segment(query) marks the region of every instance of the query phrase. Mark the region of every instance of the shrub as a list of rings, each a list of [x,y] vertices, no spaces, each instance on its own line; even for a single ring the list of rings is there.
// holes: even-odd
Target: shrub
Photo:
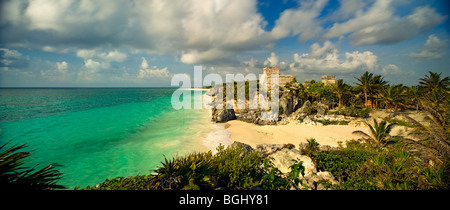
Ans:
[[[328,120],[319,120],[316,122],[319,122],[323,124],[324,126],[329,125],[347,125],[351,122],[349,121],[343,120],[339,121],[333,120],[334,121]]]
[[[296,148],[294,147],[296,146],[290,143],[286,144],[284,144],[282,148],[292,149]]]
[[[217,172],[217,186],[223,186],[229,189],[249,189],[256,186],[260,184],[259,182],[263,175],[263,171],[260,166],[263,162],[263,158],[259,156],[257,152],[244,152],[246,151],[240,145],[226,149],[225,150],[223,146],[219,146],[217,150],[218,151],[214,158],[213,162],[216,168]]]
[[[183,157],[177,157],[170,159],[165,158],[163,162],[161,162],[162,166],[154,170],[155,174],[131,177],[119,177],[109,180],[108,179],[94,187],[86,186],[83,190],[157,190],[161,189],[168,190],[188,190],[211,189],[237,189],[241,190],[249,189],[262,188],[268,190],[290,189],[292,186],[298,187],[301,182],[298,177],[300,173],[304,174],[304,168],[301,161],[297,161],[290,167],[291,172],[286,175],[284,175],[274,166],[270,159],[262,156],[257,152],[248,152],[240,145],[229,147],[225,149],[221,144],[216,155],[212,155],[212,152],[190,154]],[[80,189],[79,186],[74,189]]]
[[[370,108],[358,108],[351,106],[349,107],[341,108],[333,113],[336,115],[341,115],[355,117],[359,117],[366,118],[370,116]]]
[[[317,152],[318,152],[320,144],[313,138],[309,138],[308,140],[307,138],[307,143],[305,147],[303,148],[301,152],[306,155],[312,156]]]
[[[206,153],[196,153],[188,155],[184,157],[175,157],[171,160],[166,159],[162,163],[162,167],[158,168],[153,171],[158,174],[152,177],[150,189],[171,189],[175,190],[186,189],[206,189],[210,188],[214,185],[211,180],[214,170],[214,166],[212,162],[212,155],[211,151]]]
[[[94,187],[95,188],[88,186],[84,188],[82,189],[84,190],[137,190],[149,190],[151,185],[149,184],[151,180],[151,175],[141,175],[143,176],[137,175],[139,176],[127,177],[117,177],[110,180],[108,179]],[[74,189],[76,190],[80,189],[80,185]]]
[[[307,106],[304,110],[304,113],[308,115],[312,115],[317,113],[317,110],[312,106],[308,107]]]

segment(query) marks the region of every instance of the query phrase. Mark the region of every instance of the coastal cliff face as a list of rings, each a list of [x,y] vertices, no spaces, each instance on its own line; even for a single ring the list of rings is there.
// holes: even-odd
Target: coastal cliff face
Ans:
[[[321,102],[312,104],[309,100],[304,101],[299,95],[299,89],[295,88],[287,88],[280,93],[279,102],[279,115],[278,119],[272,120],[261,120],[261,114],[265,110],[241,109],[217,109],[213,107],[215,102],[210,103],[212,111],[212,121],[219,122],[225,122],[236,119],[247,122],[259,125],[268,125],[285,124],[293,120],[304,119],[306,116],[315,114],[326,115],[329,107]],[[215,95],[219,93],[220,89],[217,87],[213,87],[206,94],[214,100]],[[246,105],[248,105],[248,100],[246,100]]]
[[[232,120],[237,119],[234,109],[216,109],[214,106],[212,109],[212,120],[216,122],[226,122]]]

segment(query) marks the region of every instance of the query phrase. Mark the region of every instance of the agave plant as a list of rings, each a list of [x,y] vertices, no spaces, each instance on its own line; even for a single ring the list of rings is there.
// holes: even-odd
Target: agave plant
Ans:
[[[62,173],[55,169],[61,165],[56,164],[52,164],[42,168],[42,169],[35,171],[36,166],[31,168],[23,165],[30,160],[27,158],[32,154],[29,152],[18,152],[26,147],[28,144],[16,145],[6,148],[9,142],[0,146],[0,167],[0,189],[5,190],[40,190],[61,189],[65,189],[65,187],[56,183],[57,180],[61,178]]]
[[[210,175],[211,176],[214,169],[212,162],[212,155],[211,151],[206,153],[195,153],[188,155],[184,157],[175,157],[171,160],[168,160],[165,156],[165,159],[161,167],[153,171],[158,173],[152,177],[151,184],[151,189],[167,189],[171,190],[192,189],[200,189],[200,187],[211,187],[213,184],[210,179]]]
[[[387,121],[383,120],[379,123],[375,118],[373,120],[374,124],[373,126],[367,122],[364,123],[369,127],[369,129],[370,133],[368,134],[360,130],[352,132],[355,134],[362,136],[362,139],[366,142],[374,147],[379,148],[384,147],[389,143],[391,142],[391,137],[390,133],[392,130],[395,125],[396,127],[396,123],[388,123]]]

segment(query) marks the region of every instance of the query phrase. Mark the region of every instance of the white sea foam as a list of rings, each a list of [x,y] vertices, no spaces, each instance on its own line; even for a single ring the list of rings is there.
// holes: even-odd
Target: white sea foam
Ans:
[[[206,146],[214,153],[216,152],[216,148],[221,144],[226,147],[232,144],[232,142],[230,138],[231,132],[231,131],[225,129],[223,125],[213,125],[213,131],[208,134],[203,140],[203,144]]]

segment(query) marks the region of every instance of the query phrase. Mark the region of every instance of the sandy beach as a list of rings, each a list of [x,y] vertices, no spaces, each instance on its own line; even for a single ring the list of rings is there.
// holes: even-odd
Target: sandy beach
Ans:
[[[238,141],[249,145],[256,149],[256,144],[261,144],[265,143],[272,144],[282,144],[291,143],[297,146],[299,143],[306,142],[306,139],[314,137],[320,145],[329,145],[334,147],[338,146],[339,141],[344,142],[348,140],[361,138],[357,135],[351,133],[354,131],[361,130],[369,134],[369,128],[361,126],[356,127],[345,125],[329,125],[325,126],[315,125],[304,125],[291,123],[286,125],[268,126],[261,126],[236,120],[225,123],[225,128],[231,132],[230,137],[231,141]],[[393,129],[393,133],[397,133],[401,132],[401,128]]]

